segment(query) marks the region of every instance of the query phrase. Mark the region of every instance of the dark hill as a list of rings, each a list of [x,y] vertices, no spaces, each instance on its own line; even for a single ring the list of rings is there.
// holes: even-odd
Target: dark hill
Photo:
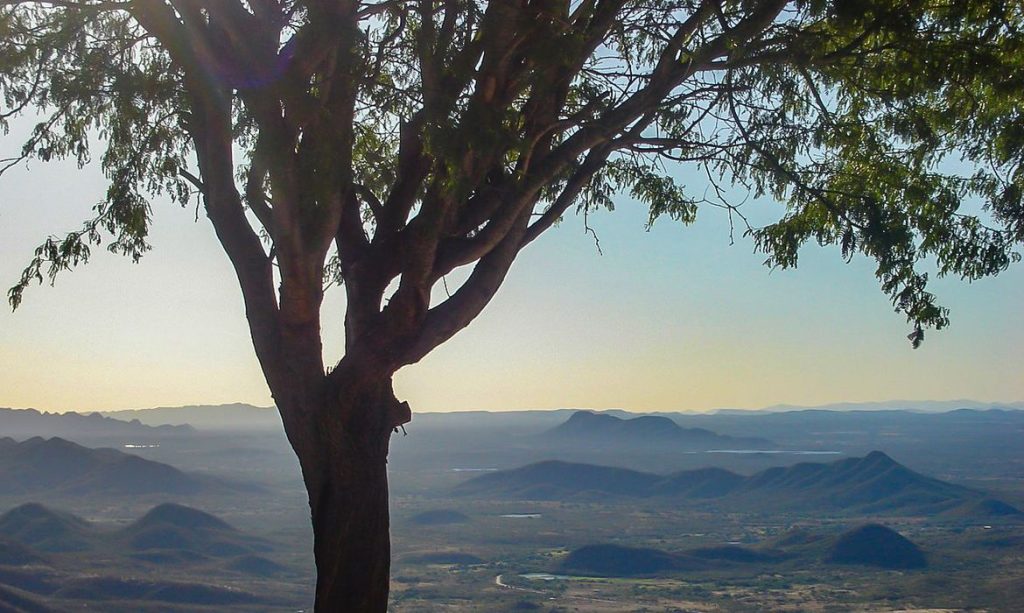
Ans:
[[[597,544],[584,546],[569,553],[562,561],[558,570],[569,574],[620,577],[640,576],[661,574],[679,569],[682,565],[678,556],[656,549],[627,547],[610,544]]]
[[[139,529],[161,525],[169,525],[192,530],[234,531],[233,527],[215,516],[200,510],[174,503],[166,503],[154,507],[135,523],[134,528]]]
[[[235,487],[230,484],[182,472],[174,467],[108,448],[94,449],[57,437],[47,439],[37,437],[21,442],[8,438],[0,439],[0,490],[8,494],[29,494],[38,492],[69,495],[125,495],[162,494],[188,495],[200,493],[211,486],[220,489]]]
[[[568,420],[543,434],[542,439],[567,445],[578,444],[600,444],[604,446],[619,446],[668,447],[691,450],[703,450],[720,448],[745,449],[773,449],[775,444],[760,438],[739,438],[724,436],[703,428],[683,428],[667,417],[655,416],[646,416],[624,419],[605,413],[596,413],[589,411],[577,411],[570,416]]]
[[[124,543],[127,549],[148,554],[148,561],[172,561],[176,559],[241,556],[269,550],[269,546],[262,540],[243,534],[219,518],[196,509],[176,504],[162,504],[154,508],[140,519],[121,530],[116,536]],[[153,557],[153,553],[160,553],[158,557]]]
[[[869,524],[851,530],[841,535],[830,548],[826,560],[833,563],[866,565],[889,569],[912,569],[925,567],[927,563],[924,554],[915,544],[890,528],[876,524]]]
[[[417,525],[428,526],[456,524],[469,522],[470,518],[466,515],[460,512],[449,509],[436,509],[422,512],[411,517],[410,522]]]
[[[10,510],[0,517],[0,535],[17,542],[41,551],[58,552],[87,550],[91,548],[90,539],[91,526],[79,517],[66,513],[55,511],[37,503],[28,503]]]
[[[721,499],[734,506],[776,510],[786,508],[825,508],[840,512],[920,514],[947,510],[985,498],[982,493],[916,473],[880,452],[873,452],[864,458],[850,458],[827,464],[803,463],[787,467],[772,468],[748,477],[720,469],[704,469],[678,472],[665,476],[611,467],[548,461],[510,470],[493,472],[466,481],[454,489],[455,494],[529,500],[563,500],[617,497],[628,498],[663,498],[677,501]]]

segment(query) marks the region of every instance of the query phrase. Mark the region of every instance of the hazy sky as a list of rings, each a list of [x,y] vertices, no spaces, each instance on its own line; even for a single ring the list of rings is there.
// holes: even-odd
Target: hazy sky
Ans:
[[[755,408],[780,403],[809,405],[843,401],[970,398],[987,401],[1024,400],[1024,267],[1018,265],[1000,277],[968,285],[951,278],[934,286],[952,312],[953,327],[929,334],[923,348],[913,351],[904,337],[910,328],[878,288],[870,262],[861,259],[845,265],[834,250],[807,249],[798,271],[770,271],[741,235],[731,247],[726,216],[718,209],[702,209],[698,224],[685,228],[666,220],[645,233],[645,211],[622,197],[616,211],[590,217],[605,255],[599,255],[579,218],[569,218],[526,250],[492,304],[472,325],[420,363],[398,373],[397,394],[421,411],[585,407],[642,410],[703,410],[721,407]],[[157,202],[151,252],[138,265],[100,250],[88,265],[59,278],[55,287],[31,287],[20,310],[0,309],[0,406],[54,410],[96,410],[229,402],[272,403],[253,354],[235,279],[204,215]],[[0,282],[5,290],[14,283],[34,248],[47,234],[75,229],[105,188],[97,168],[79,171],[73,164],[36,164],[0,178]],[[333,290],[323,310],[328,356],[338,357],[343,306],[339,290]],[[0,135],[0,159],[19,146]],[[757,203],[756,217],[776,205]],[[703,192],[703,183],[694,177],[691,188]]]

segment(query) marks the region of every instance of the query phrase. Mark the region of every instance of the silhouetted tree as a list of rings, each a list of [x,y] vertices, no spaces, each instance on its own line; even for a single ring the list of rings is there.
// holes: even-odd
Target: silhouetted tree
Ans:
[[[1006,269],[1022,239],[1022,16],[1019,2],[888,0],[491,0],[0,0],[0,119],[36,112],[41,120],[8,166],[25,159],[73,158],[87,164],[97,142],[110,189],[82,230],[44,241],[9,298],[17,306],[27,285],[87,260],[90,248],[109,235],[108,248],[137,259],[146,251],[151,197],[163,194],[182,204],[197,191],[240,283],[255,350],[301,466],[313,517],[317,611],[383,611],[388,597],[389,541],[386,459],[391,431],[410,419],[410,408],[392,393],[392,376],[470,324],[496,293],[517,254],[567,213],[609,205],[614,194],[625,191],[650,206],[650,220],[664,216],[690,224],[702,203],[664,171],[665,162],[689,163],[713,183],[732,182],[787,204],[777,223],[752,229],[727,199],[712,199],[748,231],[771,266],[795,266],[799,247],[811,240],[875,258],[882,288],[911,322],[916,345],[927,327],[944,327],[948,315],[927,290],[921,259],[936,263],[939,272],[974,279]],[[320,322],[325,283],[344,282],[345,356],[329,370],[322,361]],[[448,298],[432,303],[431,288],[462,265],[473,269]],[[969,200],[983,213],[963,213]]]

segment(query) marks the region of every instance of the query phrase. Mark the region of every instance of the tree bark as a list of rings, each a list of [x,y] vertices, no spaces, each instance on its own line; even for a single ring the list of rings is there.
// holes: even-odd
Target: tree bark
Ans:
[[[387,611],[390,575],[390,537],[387,459],[390,436],[395,426],[408,420],[409,406],[395,399],[389,378],[382,382],[345,386],[320,407],[310,411],[282,411],[287,434],[299,459],[309,498],[314,539],[314,552],[317,575],[315,609],[316,613],[382,613]]]
[[[317,574],[315,612],[383,612],[387,610],[390,574],[390,547],[388,485],[385,458],[359,449],[351,449],[336,455],[331,464],[323,467],[323,473],[318,480],[319,491],[310,490],[310,503],[314,536],[314,551]]]

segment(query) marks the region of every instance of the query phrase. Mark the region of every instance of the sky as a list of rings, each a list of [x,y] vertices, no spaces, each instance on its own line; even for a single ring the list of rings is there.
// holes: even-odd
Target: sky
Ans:
[[[614,211],[592,214],[589,221],[600,239],[601,254],[579,218],[571,216],[525,250],[492,303],[466,330],[396,376],[396,393],[419,411],[621,408],[636,411],[701,411],[719,408],[758,408],[778,404],[812,406],[835,402],[971,399],[992,402],[1024,401],[1024,266],[1017,265],[998,277],[968,284],[952,278],[937,281],[933,288],[953,314],[949,329],[929,333],[923,347],[914,351],[904,336],[911,330],[878,288],[871,262],[862,258],[846,264],[835,249],[806,248],[797,271],[771,271],[739,232],[731,245],[728,219],[720,209],[701,209],[696,225],[685,227],[665,219],[646,231],[646,210],[622,196]],[[32,286],[19,310],[0,309],[0,407],[83,411],[240,402],[265,406],[273,403],[250,345],[239,289],[204,214],[157,200],[151,252],[138,264],[99,249],[90,264],[60,276],[54,286]],[[45,235],[76,229],[106,187],[97,167],[77,168],[73,163],[30,163],[0,177],[0,286],[11,287]],[[324,305],[323,326],[328,360],[340,358],[344,304],[340,290],[331,290]],[[769,218],[780,210],[775,202],[751,201],[747,206],[754,218]],[[680,179],[697,193],[704,193],[704,182],[680,169]],[[0,135],[0,159],[18,148],[17,141]]]

